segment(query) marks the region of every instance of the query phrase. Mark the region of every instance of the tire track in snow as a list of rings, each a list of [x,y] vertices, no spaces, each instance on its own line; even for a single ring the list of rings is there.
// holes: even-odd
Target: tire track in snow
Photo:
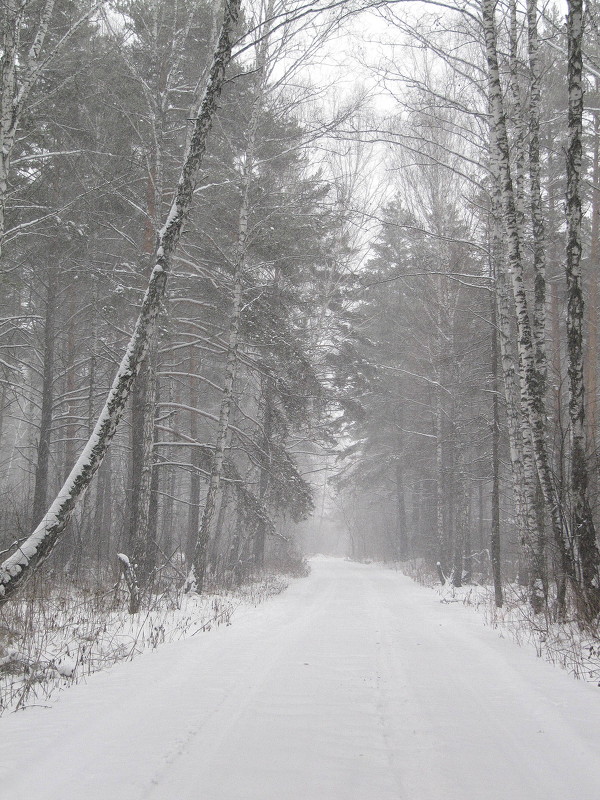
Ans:
[[[235,729],[246,710],[269,683],[271,674],[278,669],[281,658],[290,638],[299,636],[307,626],[314,624],[315,608],[322,600],[320,593],[315,593],[293,618],[281,613],[269,613],[251,633],[249,645],[245,650],[243,636],[241,642],[235,635],[219,649],[218,659],[224,663],[238,662],[236,670],[231,680],[224,685],[216,702],[208,708],[203,707],[202,720],[187,730],[186,735],[175,741],[161,766],[154,773],[147,788],[142,791],[141,797],[151,800],[162,796],[167,785],[166,797],[170,800],[173,786],[182,782],[177,774],[178,770],[185,773],[184,783],[193,782],[193,798],[197,797],[196,786],[199,772],[197,750],[201,750],[202,770],[208,770],[223,744]],[[190,705],[202,702],[203,690],[196,696],[192,689],[189,699]],[[219,668],[212,660],[203,667],[208,674]],[[193,763],[191,780],[188,774],[190,770],[188,764],[181,763],[191,756]],[[264,650],[256,650],[255,639],[265,642]],[[329,584],[321,590],[325,597],[333,590]],[[203,678],[202,673],[199,677],[199,689]],[[277,597],[269,603],[277,604]],[[185,787],[179,787],[178,791],[183,791]]]
[[[471,608],[442,605],[434,593],[385,568],[317,558],[311,577],[295,582],[287,592],[258,607],[236,614],[233,626],[169,646],[90,678],[89,683],[64,692],[52,710],[33,709],[1,720],[0,796],[20,800],[364,800],[597,800],[600,795],[600,695],[595,687],[579,683],[484,626]]]

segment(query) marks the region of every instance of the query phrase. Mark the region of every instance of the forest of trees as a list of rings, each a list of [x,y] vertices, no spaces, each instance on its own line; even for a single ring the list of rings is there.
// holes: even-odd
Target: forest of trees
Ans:
[[[357,554],[425,558],[456,584],[474,579],[494,579],[496,602],[502,604],[502,577],[528,587],[533,610],[549,609],[561,618],[571,597],[577,614],[588,620],[598,613],[597,481],[598,128],[595,6],[570,3],[566,26],[559,10],[538,9],[535,3],[484,3],[465,6],[452,25],[400,18],[394,5],[386,10],[387,19],[417,48],[403,63],[391,60],[382,71],[385,84],[399,99],[394,120],[360,131],[365,139],[390,143],[395,196],[380,212],[382,227],[361,280],[364,284],[360,353],[366,365],[363,408],[352,424],[349,463],[340,479],[353,500],[347,513],[356,530],[371,529],[371,541],[355,540]]]
[[[490,581],[500,606],[506,581],[522,584],[534,609],[591,620],[600,612],[599,487],[598,332],[600,233],[600,124],[597,8],[594,2],[541,7],[535,0],[465,0],[456,4],[369,0],[248,0],[8,0],[0,5],[0,485],[0,588],[3,600],[51,553],[44,575],[101,584],[112,579],[119,555],[132,589],[132,611],[142,590],[172,579],[201,593],[207,584],[232,586],[263,570],[295,566],[294,525],[311,516],[321,490],[334,497],[339,523],[347,527],[353,558],[422,559],[447,582]],[[350,58],[338,49],[341,30],[354,43],[352,88],[329,63]]]

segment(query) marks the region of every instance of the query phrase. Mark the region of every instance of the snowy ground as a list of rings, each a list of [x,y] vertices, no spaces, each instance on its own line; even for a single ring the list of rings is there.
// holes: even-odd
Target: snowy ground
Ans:
[[[484,626],[470,608],[440,603],[438,597],[400,574],[375,566],[321,558],[312,561],[312,574],[265,604],[237,612],[233,624],[160,649],[91,677],[88,683],[63,693],[52,709],[35,708],[1,719],[0,797],[22,800],[332,800],[597,800],[600,796],[600,689],[572,678]]]
[[[61,690],[81,681],[94,672],[106,669],[122,660],[131,660],[146,650],[152,650],[166,643],[193,637],[220,625],[229,625],[232,617],[237,610],[249,604],[255,605],[284,590],[290,581],[280,577],[267,577],[226,593],[197,595],[171,590],[145,598],[141,613],[132,615],[127,612],[128,594],[115,597],[115,590],[99,593],[78,591],[46,593],[41,597],[34,592],[0,608],[0,713],[6,713],[35,705],[48,705]]]

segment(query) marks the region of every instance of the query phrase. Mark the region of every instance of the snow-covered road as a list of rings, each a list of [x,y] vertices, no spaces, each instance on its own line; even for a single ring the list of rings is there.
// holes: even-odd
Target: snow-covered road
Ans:
[[[51,710],[38,708],[0,719],[0,797],[15,800],[334,800],[596,800],[600,797],[600,689],[578,682],[484,627],[475,613],[458,605],[442,606],[434,593],[387,569],[320,557],[312,561],[312,574],[264,605],[237,614],[231,627],[221,628],[117,666],[64,693]]]

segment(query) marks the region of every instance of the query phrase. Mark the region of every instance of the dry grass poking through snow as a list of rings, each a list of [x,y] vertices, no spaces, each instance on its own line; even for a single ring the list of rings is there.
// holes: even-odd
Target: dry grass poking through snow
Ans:
[[[516,584],[504,585],[505,603],[501,609],[495,607],[492,586],[472,584],[457,588],[449,584],[440,586],[436,576],[425,569],[423,563],[409,562],[402,565],[402,571],[420,583],[431,586],[439,595],[442,603],[461,603],[476,609],[488,625],[498,630],[501,635],[509,636],[520,645],[533,649],[538,656],[564,669],[577,678],[600,685],[600,619],[592,626],[583,626],[573,618],[560,623],[555,621],[550,613],[534,614],[527,600],[526,589]]]
[[[163,644],[187,638],[221,625],[229,625],[236,609],[243,605],[255,605],[283,591],[289,583],[284,577],[266,577],[234,591],[199,596],[172,589],[151,596],[137,615],[131,615],[126,612],[127,601],[120,588],[95,589],[65,585],[42,590],[39,579],[27,586],[20,596],[0,609],[0,713],[18,710],[33,705],[44,705],[62,688],[85,679],[88,675]]]

